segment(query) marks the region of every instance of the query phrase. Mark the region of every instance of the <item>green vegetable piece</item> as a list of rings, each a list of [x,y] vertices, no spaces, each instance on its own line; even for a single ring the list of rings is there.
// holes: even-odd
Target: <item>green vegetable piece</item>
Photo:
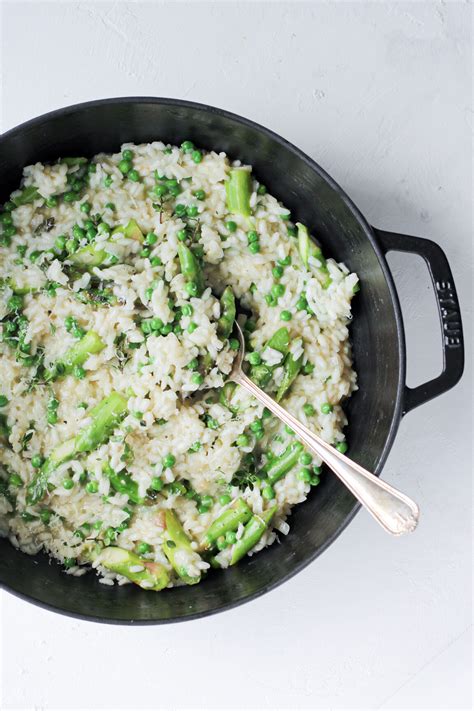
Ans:
[[[298,230],[298,247],[301,258],[305,267],[308,267],[310,252],[310,248],[311,242],[307,228],[302,223],[296,223]]]
[[[125,549],[113,546],[109,546],[103,550],[98,559],[101,565],[110,570],[125,577],[142,588],[148,590],[159,591],[166,587],[169,583],[169,575],[165,568],[159,563],[150,562]]]
[[[196,288],[192,290],[196,292],[191,295],[195,296],[200,296],[204,289],[204,284],[203,273],[196,257],[190,248],[180,241],[178,244],[178,254],[182,273],[188,284],[194,284]]]
[[[224,290],[220,298],[221,314],[219,319],[217,328],[218,334],[221,338],[228,338],[232,331],[236,315],[236,306],[234,293],[231,287],[227,286]]]
[[[113,392],[90,411],[91,423],[80,432],[76,437],[61,444],[54,449],[37,474],[27,488],[27,500],[28,504],[34,504],[41,500],[47,492],[49,475],[61,464],[71,459],[79,453],[90,452],[108,440],[115,428],[125,416],[127,409],[127,399],[117,392]]]
[[[67,257],[76,265],[87,269],[101,265],[105,262],[109,255],[104,249],[98,249],[91,245],[86,245],[86,246],[71,254]]]
[[[89,413],[92,421],[75,439],[76,444],[75,446],[76,452],[88,452],[92,451],[105,442],[106,442],[117,426],[125,416],[127,412],[127,398],[119,393],[114,391],[94,407]]]
[[[288,351],[290,340],[288,328],[282,327],[276,331],[267,343],[267,347],[271,347],[273,349],[278,351],[284,355],[288,354]]]
[[[126,226],[120,226],[116,228],[112,231],[112,236],[120,233],[124,234],[127,238],[136,240],[143,244],[144,239],[144,235],[137,223],[134,219],[131,219]]]
[[[277,505],[264,512],[260,515],[253,515],[246,525],[242,537],[236,543],[233,548],[230,565],[234,565],[256,545],[267,529],[277,509]]]
[[[171,509],[165,510],[165,530],[163,535],[164,541],[162,549],[174,569],[180,578],[189,585],[193,585],[199,583],[201,576],[193,577],[188,575],[185,565],[182,564],[181,558],[186,556],[186,554],[195,556],[196,554],[191,546],[191,542],[184,530],[177,516]]]
[[[59,361],[46,373],[45,380],[50,381],[55,379],[61,376],[73,373],[74,368],[83,364],[90,355],[99,353],[105,348],[105,344],[95,331],[88,331],[76,344],[69,349],[60,361]]]
[[[303,353],[298,359],[294,359],[292,354],[289,352],[284,361],[284,375],[276,395],[276,401],[279,402],[290,387],[300,371],[303,363]]]
[[[15,197],[11,197],[11,200],[14,204],[17,207],[31,203],[38,199],[42,197],[38,191],[38,187],[31,185],[26,187]]]
[[[232,404],[232,399],[237,387],[236,383],[230,381],[225,383],[220,392],[219,398],[219,402],[230,410],[233,414],[237,414],[239,410],[238,406]]]
[[[251,215],[250,199],[251,195],[251,174],[248,168],[239,167],[237,168],[232,168],[229,173],[229,177],[226,183],[226,202],[229,212],[247,217]]]
[[[250,370],[250,379],[263,388],[267,386],[271,379],[272,375],[272,368],[267,365],[263,363],[257,366],[252,366]]]
[[[213,546],[219,537],[224,535],[230,531],[236,531],[240,523],[244,524],[248,522],[252,516],[251,510],[243,499],[239,498],[215,520],[213,522],[205,534],[204,547],[209,548]]]
[[[280,456],[273,459],[271,461],[265,468],[266,475],[269,483],[273,485],[282,478],[297,464],[299,456],[303,450],[303,445],[299,442],[295,442],[290,445],[287,448]]]
[[[83,157],[64,157],[59,160],[59,163],[67,165],[69,167],[81,166],[87,164],[88,160],[87,158]]]
[[[124,471],[118,473],[113,470],[111,466],[107,464],[104,468],[104,473],[106,474],[110,481],[112,488],[119,493],[127,495],[130,501],[137,504],[141,504],[144,502],[144,498],[139,496],[138,491],[138,485],[129,474]]]

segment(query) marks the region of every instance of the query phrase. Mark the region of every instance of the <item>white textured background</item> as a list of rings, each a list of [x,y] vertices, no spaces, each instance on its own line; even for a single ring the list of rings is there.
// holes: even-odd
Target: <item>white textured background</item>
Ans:
[[[2,2],[1,7],[1,130],[59,106],[95,98],[123,95],[173,96],[205,102],[240,113],[274,129],[312,155],[343,186],[374,225],[435,239],[447,252],[457,283],[469,343],[471,319],[471,118],[471,3],[449,2],[249,3]],[[361,512],[334,545],[304,572],[267,596],[223,615],[179,625],[137,629],[100,626],[56,616],[2,593],[2,674],[3,708],[242,708],[467,709],[471,707],[471,427],[470,372],[457,389],[405,417],[383,475],[417,499],[424,517],[414,537],[392,541]],[[440,339],[427,272],[416,257],[391,256],[407,320],[410,385],[432,376],[440,369]]]

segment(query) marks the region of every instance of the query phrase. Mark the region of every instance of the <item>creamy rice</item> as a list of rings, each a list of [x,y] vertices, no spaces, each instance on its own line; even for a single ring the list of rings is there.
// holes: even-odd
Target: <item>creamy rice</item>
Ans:
[[[143,574],[143,564],[157,563],[166,574],[166,586],[197,581],[210,565],[227,567],[246,528],[242,523],[212,551],[205,543],[209,525],[242,498],[255,517],[276,508],[272,519],[248,554],[252,554],[289,532],[288,513],[319,483],[319,459],[300,456],[287,473],[271,485],[264,471],[295,441],[293,435],[240,388],[233,392],[231,410],[223,401],[221,389],[231,368],[235,346],[219,325],[223,288],[230,286],[242,309],[239,321],[248,335],[248,351],[272,373],[265,389],[275,394],[284,378],[289,356],[266,344],[279,329],[288,328],[288,354],[300,364],[299,373],[282,399],[284,406],[327,441],[344,449],[345,416],[341,404],[356,388],[348,334],[351,299],[359,281],[344,265],[315,252],[305,262],[287,209],[251,178],[250,216],[229,212],[225,185],[234,164],[222,153],[203,153],[154,142],[146,145],[124,144],[122,151],[132,151],[128,167],[122,153],[95,156],[89,163],[26,166],[21,190],[11,194],[13,202],[21,203],[29,187],[32,201],[4,208],[0,230],[1,326],[0,359],[0,533],[27,554],[43,551],[60,562],[69,574],[79,575],[94,567],[104,583],[128,583],[130,578],[104,565],[103,551],[110,546],[138,554],[128,565],[132,578]],[[83,432],[95,418],[89,412],[112,393],[120,393],[128,409],[94,448],[78,453],[49,471],[47,487],[39,500],[31,502],[31,487],[56,447]],[[100,340],[100,349],[68,372],[48,376],[65,356],[91,330]],[[182,243],[192,249],[204,280],[202,293],[193,294],[177,251]],[[173,510],[189,541],[170,561],[166,512]],[[88,245],[107,254],[101,264],[86,267],[73,256]],[[135,503],[116,481],[121,474],[140,503]],[[140,234],[130,235],[125,227],[137,223]],[[145,578],[141,587],[152,587]]]

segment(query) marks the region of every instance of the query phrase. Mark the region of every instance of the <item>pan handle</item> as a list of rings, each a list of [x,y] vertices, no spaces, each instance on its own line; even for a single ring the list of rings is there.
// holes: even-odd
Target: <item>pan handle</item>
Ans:
[[[373,228],[384,254],[390,251],[397,251],[413,253],[422,257],[427,264],[432,282],[437,303],[442,333],[443,361],[443,368],[441,374],[435,378],[414,388],[410,388],[405,385],[403,404],[403,414],[451,389],[461,378],[464,366],[464,344],[460,308],[452,273],[446,256],[442,249],[434,242],[430,240],[412,236],[389,232]]]

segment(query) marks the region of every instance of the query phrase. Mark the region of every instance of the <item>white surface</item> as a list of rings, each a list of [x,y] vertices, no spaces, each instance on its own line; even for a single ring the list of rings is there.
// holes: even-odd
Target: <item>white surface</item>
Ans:
[[[374,225],[435,239],[448,253],[460,295],[468,344],[470,340],[471,273],[470,76],[470,4],[461,2],[381,3],[193,3],[2,3],[2,130],[48,110],[84,100],[115,95],[159,95],[192,99],[233,110],[274,129],[312,155],[344,187]],[[418,500],[423,518],[416,535],[400,540],[390,539],[362,512],[324,555],[290,582],[253,603],[215,617],[173,626],[134,629],[91,625],[51,614],[2,594],[3,708],[299,708],[416,709],[470,708],[470,602],[471,480],[470,373],[457,389],[405,417],[383,475]],[[416,257],[391,257],[408,318],[410,378],[413,383],[436,373],[440,365],[439,337],[430,287]]]

